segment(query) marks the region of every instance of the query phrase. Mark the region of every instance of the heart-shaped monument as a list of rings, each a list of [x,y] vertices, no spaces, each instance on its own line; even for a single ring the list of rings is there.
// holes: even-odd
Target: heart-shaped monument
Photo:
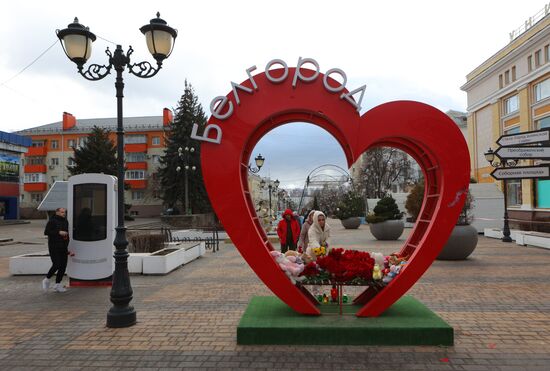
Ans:
[[[374,296],[367,290],[356,299],[355,303],[366,303],[357,313],[358,316],[378,316],[408,291],[433,262],[449,237],[461,210],[468,189],[470,172],[468,149],[463,136],[455,123],[442,112],[428,105],[411,101],[397,101],[380,105],[362,115],[358,114],[364,87],[351,92],[345,91],[346,77],[342,70],[332,69],[323,74],[318,71],[301,69],[300,59],[297,68],[289,68],[281,60],[269,62],[265,72],[253,76],[249,73],[256,67],[247,70],[250,78],[239,85],[232,83],[232,91],[225,97],[216,97],[211,104],[212,115],[201,138],[194,127],[192,136],[202,140],[201,151],[202,170],[207,191],[216,213],[235,246],[261,280],[283,301],[300,314],[319,315],[320,311],[311,298],[291,282],[269,254],[273,249],[256,215],[248,187],[248,165],[252,150],[263,135],[278,126],[292,122],[305,122],[315,124],[331,133],[341,145],[350,167],[365,150],[379,146],[395,147],[404,151],[413,157],[423,170],[426,187],[422,209],[415,226],[402,248],[401,253],[410,257],[400,274]],[[335,73],[341,74],[342,84],[329,77]],[[285,68],[274,70],[268,69],[276,62]],[[352,96],[359,93],[361,97],[356,101]]]

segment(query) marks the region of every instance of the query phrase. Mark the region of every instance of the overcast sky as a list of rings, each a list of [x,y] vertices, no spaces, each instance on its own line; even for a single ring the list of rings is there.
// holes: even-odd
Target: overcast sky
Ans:
[[[158,75],[151,79],[140,79],[126,74],[124,116],[160,115],[164,107],[174,108],[182,93],[185,78],[193,85],[206,112],[212,97],[229,93],[231,81],[240,82],[246,79],[246,68],[256,64],[261,71],[270,59],[281,58],[294,67],[299,56],[315,58],[323,71],[337,66],[348,75],[348,87],[368,85],[362,106],[368,109],[387,101],[409,99],[425,102],[445,111],[466,109],[466,94],[460,90],[468,73],[509,42],[509,33],[545,6],[545,1],[524,0],[520,2],[502,0],[346,2],[322,1],[161,1],[150,2],[138,1],[27,1],[3,2],[1,6],[3,17],[0,27],[0,130],[8,132],[59,121],[64,110],[80,118],[115,117],[116,111],[114,76],[98,82],[88,82],[77,74],[75,65],[66,58],[60,45],[56,44],[22,74],[17,74],[56,41],[55,29],[65,28],[76,17],[99,37],[94,45],[91,63],[106,63],[105,48],[115,46],[100,38],[135,48],[134,61],[151,60],[139,29],[159,10],[163,19],[179,31],[174,51]],[[265,139],[258,145],[266,159],[266,171],[288,184],[312,170],[315,162],[343,164],[344,157],[335,141],[319,129],[297,125],[281,128],[267,135],[289,135],[293,138],[315,135],[328,146],[321,160],[301,151],[303,141],[286,143],[293,157],[283,157],[273,154],[281,149],[282,141]],[[296,157],[305,159],[301,170],[291,173],[281,165]],[[261,147],[270,141],[274,145]]]

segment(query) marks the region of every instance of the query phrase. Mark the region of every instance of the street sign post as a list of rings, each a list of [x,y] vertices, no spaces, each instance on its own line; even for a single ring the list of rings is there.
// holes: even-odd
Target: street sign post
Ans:
[[[550,128],[545,128],[545,129],[515,134],[504,135],[500,136],[496,143],[500,146],[504,147],[507,146],[515,146],[522,145],[531,144],[550,141]]]
[[[514,167],[508,167],[498,168],[494,170],[490,175],[497,180],[518,179],[532,179],[534,178],[539,179],[550,178],[550,165],[542,165],[538,166]]]
[[[550,147],[536,146],[525,146],[521,147],[500,147],[495,151],[495,155],[502,159],[550,159]]]

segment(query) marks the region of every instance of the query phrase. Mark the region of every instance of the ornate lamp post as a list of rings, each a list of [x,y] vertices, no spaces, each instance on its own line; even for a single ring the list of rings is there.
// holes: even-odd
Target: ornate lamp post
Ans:
[[[123,117],[123,94],[124,84],[122,74],[126,67],[129,73],[141,78],[150,78],[157,74],[161,68],[163,61],[171,54],[178,31],[167,25],[157,12],[157,18],[152,19],[149,24],[143,26],[139,29],[145,36],[148,49],[156,61],[156,68],[146,61],[135,63],[131,63],[130,57],[133,52],[132,46],[125,55],[120,44],[112,54],[108,47],[105,52],[108,57],[108,65],[91,64],[84,70],[84,65],[91,56],[92,44],[97,37],[86,27],[79,23],[78,18],[65,29],[55,31],[68,58],[77,65],[78,73],[88,80],[93,81],[101,80],[111,73],[112,68],[116,71],[116,79],[115,83],[117,102],[117,159],[118,181],[118,223],[114,245],[116,249],[114,254],[115,264],[110,300],[113,304],[107,315],[107,327],[128,327],[136,324],[136,313],[133,307],[129,304],[133,296],[133,291],[130,284],[127,261],[128,255],[126,248],[128,244],[124,222],[124,140]]]
[[[249,171],[252,173],[258,173],[263,165],[264,165],[265,158],[260,154],[257,154],[259,155],[255,157],[255,160],[256,168],[252,168],[249,164],[248,167]]]
[[[505,179],[503,180],[504,196],[504,216],[503,235],[502,242],[512,242],[510,235],[510,231],[509,224],[507,206],[507,183]],[[489,149],[484,155],[486,159],[492,167],[498,168],[513,167],[517,165],[517,162],[513,160],[500,160],[500,162],[496,161],[495,157],[497,157],[490,147]]]
[[[276,193],[280,183],[277,178],[272,185],[271,180],[267,186],[269,197],[269,207],[270,225],[272,222],[273,217],[272,212],[272,193],[274,194]],[[260,186],[262,189],[266,189],[266,184],[265,180],[261,179]]]
[[[189,154],[195,153],[195,148],[191,147],[184,147],[186,148],[178,147],[178,155],[180,159],[183,159],[184,163],[184,202],[185,214],[190,214],[189,210],[188,187],[188,170],[196,171],[196,166],[189,166]],[[179,173],[182,169],[181,166],[177,166],[175,170]]]

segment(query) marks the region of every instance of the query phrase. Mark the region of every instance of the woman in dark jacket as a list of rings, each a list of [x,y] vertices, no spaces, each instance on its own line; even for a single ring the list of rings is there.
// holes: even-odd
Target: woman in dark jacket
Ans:
[[[52,261],[52,266],[43,280],[42,285],[44,291],[48,291],[50,284],[50,279],[57,271],[56,278],[56,283],[54,287],[54,291],[59,292],[64,292],[67,290],[60,284],[65,273],[68,257],[68,247],[69,241],[68,222],[65,216],[66,212],[65,208],[58,208],[48,222],[45,228],[44,235],[48,235],[48,244],[49,254]]]

